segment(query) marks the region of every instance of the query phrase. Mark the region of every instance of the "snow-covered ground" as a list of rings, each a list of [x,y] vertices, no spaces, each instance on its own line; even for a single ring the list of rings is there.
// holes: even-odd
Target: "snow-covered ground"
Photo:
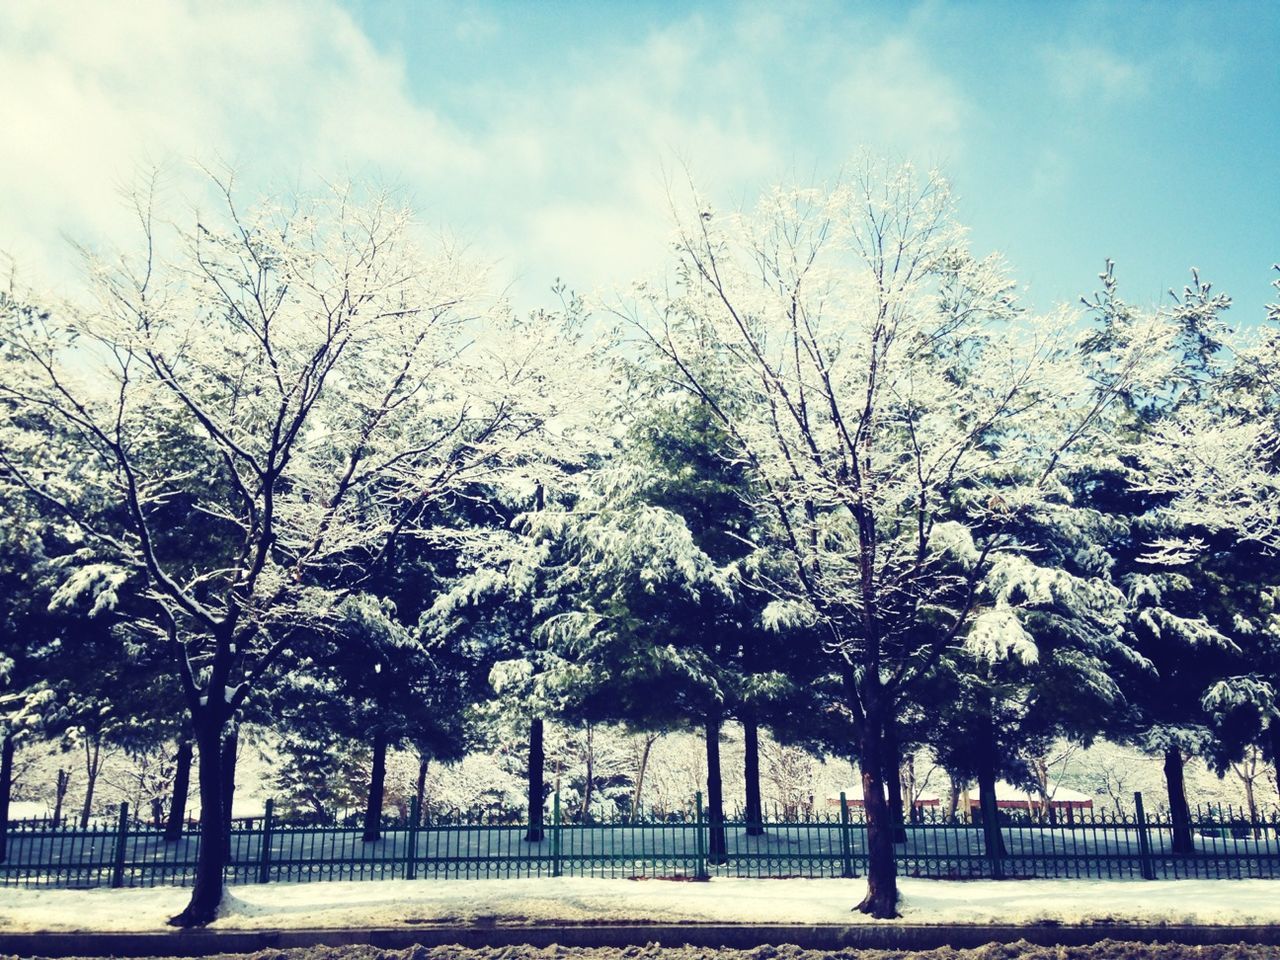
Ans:
[[[469,882],[443,880],[249,885],[230,886],[221,918],[213,926],[220,929],[257,929],[315,927],[366,927],[484,921],[521,924],[543,921],[614,921],[836,924],[871,922],[850,908],[863,894],[863,880],[784,880],[716,879],[704,883],[561,878]],[[980,881],[956,882],[902,879],[902,922],[938,924],[1027,923],[1046,920],[1064,923],[1119,922],[1225,924],[1280,924],[1280,889],[1271,881]],[[0,928],[9,931],[139,931],[164,929],[164,919],[182,908],[189,893],[173,888],[108,890],[0,890]]]

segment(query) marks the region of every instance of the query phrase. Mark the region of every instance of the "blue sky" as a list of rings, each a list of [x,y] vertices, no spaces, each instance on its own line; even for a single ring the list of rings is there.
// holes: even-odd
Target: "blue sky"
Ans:
[[[1104,258],[1113,257],[1127,298],[1148,303],[1186,280],[1191,265],[1236,298],[1235,320],[1250,323],[1273,294],[1270,265],[1280,259],[1280,4],[1171,3],[663,4],[350,3],[273,0],[255,4],[14,2],[0,6],[0,71],[9,94],[0,103],[0,168],[8,198],[0,207],[0,243],[30,275],[59,276],[70,257],[65,235],[109,243],[128,238],[128,220],[118,194],[146,164],[160,163],[180,183],[188,160],[231,163],[253,190],[277,190],[342,176],[374,179],[400,189],[433,227],[446,228],[492,259],[519,306],[541,302],[555,276],[585,291],[621,286],[661,265],[667,229],[666,190],[685,166],[720,208],[746,205],[768,183],[829,180],[858,149],[943,168],[954,183],[976,249],[1005,253],[1031,304],[1043,309],[1093,290]]]

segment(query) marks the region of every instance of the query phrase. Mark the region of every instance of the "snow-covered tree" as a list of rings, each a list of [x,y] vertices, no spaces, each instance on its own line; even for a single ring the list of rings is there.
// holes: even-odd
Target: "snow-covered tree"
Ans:
[[[1114,523],[1069,496],[1009,522],[1006,529],[1026,550],[995,557],[978,586],[974,622],[965,647],[945,652],[927,682],[930,706],[922,711],[931,749],[954,779],[977,781],[987,840],[993,849],[1004,848],[997,827],[996,780],[1001,778],[1033,788],[1038,780],[1027,758],[1041,756],[1056,742],[1064,738],[1086,743],[1110,729],[1109,720],[1125,706],[1114,671],[1141,658],[1126,643],[1123,627],[1125,607],[1123,592],[1110,581],[1109,556],[1096,546],[1114,531]],[[977,552],[965,542],[952,561],[962,565]],[[1070,481],[1073,467],[1063,467],[1063,480]],[[1073,457],[1072,464],[1090,461]]]
[[[676,289],[642,288],[638,306],[622,308],[670,373],[708,404],[753,468],[759,488],[758,514],[771,517],[790,559],[785,574],[773,579],[768,621],[820,625],[864,759],[881,757],[886,721],[947,648],[965,641],[976,649],[1017,647],[1027,637],[1007,607],[981,608],[980,587],[994,562],[1028,548],[1012,531],[1018,519],[1063,499],[1057,471],[1126,383],[1143,372],[1147,355],[1160,349],[1160,331],[1134,343],[1098,383],[1081,376],[1069,315],[1033,316],[1018,308],[1000,260],[969,254],[943,178],[881,168],[868,161],[833,189],[783,189],[767,194],[753,214],[726,217],[702,202],[678,225]],[[861,764],[868,825],[868,893],[859,909],[883,918],[897,913],[891,824],[878,760]],[[972,550],[964,573],[943,561],[957,550]]]
[[[813,651],[808,645],[813,633],[802,630],[783,632],[765,629],[761,614],[768,597],[756,582],[757,568],[771,559],[757,546],[765,542],[764,531],[754,531],[750,467],[705,403],[686,394],[672,398],[664,385],[652,408],[633,424],[624,456],[632,472],[631,489],[619,492],[677,515],[691,532],[695,545],[729,572],[733,593],[715,628],[716,661],[726,699],[721,708],[722,718],[736,718],[743,726],[745,805],[743,813],[749,835],[762,832],[761,785],[759,739],[762,724],[785,729],[794,709],[807,710],[812,706]]]
[[[469,496],[435,516],[433,527],[454,530],[456,534],[429,543],[424,539],[405,539],[392,545],[377,565],[352,571],[353,592],[341,602],[336,622],[327,631],[308,633],[295,646],[299,668],[281,677],[266,699],[287,762],[282,771],[288,782],[301,785],[312,815],[324,816],[333,805],[348,805],[347,784],[333,789],[325,783],[340,769],[348,780],[352,770],[367,768],[364,841],[380,840],[389,754],[407,748],[417,753],[420,782],[431,759],[448,762],[461,758],[467,750],[466,719],[479,682],[478,667],[452,637],[438,638],[419,628],[419,620],[438,598],[448,577],[455,573],[459,539],[475,537],[477,530],[459,533],[469,522],[466,508],[472,504]],[[332,744],[333,757],[317,746]]]
[[[741,562],[752,552],[746,463],[735,456],[709,409],[686,394],[673,397],[669,392],[647,400],[643,412],[630,423],[619,451],[597,474],[596,482],[571,513],[541,517],[547,532],[561,543],[555,578],[566,605],[544,628],[559,663],[548,679],[567,709],[589,721],[621,722],[651,733],[689,725],[703,730],[707,755],[707,813],[711,826],[707,856],[719,863],[725,856],[723,781],[720,754],[723,723],[732,718],[743,719],[747,734],[747,817],[756,831],[761,821],[757,737],[761,713],[790,686],[787,678],[769,658],[776,641],[760,628],[761,594],[751,591]]]
[[[504,496],[490,495],[477,525],[485,534],[472,539],[459,554],[457,573],[423,614],[419,629],[436,643],[458,645],[485,675],[489,694],[480,710],[492,738],[504,740],[524,736],[527,827],[525,842],[542,843],[546,793],[546,721],[557,713],[560,704],[546,690],[545,679],[555,660],[538,634],[541,623],[555,610],[558,598],[545,569],[554,544],[528,534],[519,519],[525,509],[538,514],[547,508],[548,488],[540,484],[523,496],[513,491]],[[553,503],[560,493],[551,493]]]
[[[767,738],[762,749],[762,754],[765,764],[765,777],[772,788],[771,792],[781,806],[781,813],[784,818],[792,819],[800,817],[813,794],[813,771],[815,764],[814,758],[808,751]]]
[[[241,213],[228,186],[222,213],[198,217],[190,230],[161,231],[146,202],[138,206],[144,237],[137,255],[89,262],[96,297],[88,305],[4,306],[0,398],[18,414],[2,427],[0,463],[30,497],[64,518],[95,552],[104,575],[135,577],[144,604],[130,623],[136,642],[167,649],[185,697],[198,747],[203,836],[191,902],[174,923],[205,923],[214,916],[222,895],[224,776],[218,757],[229,722],[268,670],[288,667],[293,640],[302,631],[326,631],[336,622],[355,570],[373,567],[400,536],[440,536],[421,522],[431,506],[456,496],[461,488],[537,461],[558,444],[555,422],[563,414],[551,389],[562,353],[557,328],[546,316],[521,319],[482,298],[482,274],[450,248],[429,256],[414,245],[409,217],[386,201],[361,202],[352,191]],[[182,549],[191,517],[198,517],[204,545],[196,555]],[[52,443],[39,418],[56,421],[67,442]]]
[[[1184,325],[1184,363],[1190,378],[1169,402],[1176,404],[1177,414],[1151,423],[1139,454],[1142,462],[1141,489],[1162,498],[1162,512],[1173,523],[1258,544],[1271,550],[1280,549],[1280,302],[1268,306],[1266,320],[1255,343],[1235,345],[1234,363],[1228,369],[1222,353],[1228,330],[1219,316],[1231,299],[1217,293],[1193,271],[1193,282],[1177,295],[1169,312]],[[1194,543],[1183,539],[1177,545],[1194,554]]]
[[[1099,433],[1092,446],[1094,456],[1082,464],[1071,480],[1078,506],[1100,518],[1092,549],[1104,562],[1109,578],[1126,595],[1125,643],[1135,654],[1114,673],[1122,691],[1124,708],[1112,715],[1110,735],[1163,758],[1175,852],[1192,853],[1193,844],[1184,768],[1188,757],[1215,753],[1214,732],[1204,701],[1207,692],[1237,689],[1229,678],[1239,671],[1241,628],[1249,626],[1247,571],[1254,564],[1240,552],[1245,542],[1219,523],[1211,506],[1193,516],[1180,505],[1182,494],[1162,486],[1154,452],[1165,449],[1165,439],[1208,415],[1226,417],[1227,329],[1221,315],[1231,302],[1198,278],[1166,307],[1144,311],[1122,300],[1110,260],[1101,276],[1103,290],[1086,302],[1095,318],[1094,332],[1086,345],[1088,363],[1106,365],[1158,322],[1168,330],[1158,374],[1129,386],[1107,415],[1108,429]]]
[[[1230,342],[1230,361],[1214,356],[1208,384],[1186,392],[1175,413],[1163,419],[1139,447],[1138,485],[1160,503],[1159,517],[1167,529],[1165,551],[1181,562],[1175,569],[1191,582],[1204,612],[1228,638],[1237,655],[1201,684],[1201,705],[1209,731],[1206,759],[1222,774],[1233,769],[1246,785],[1251,800],[1259,756],[1280,767],[1280,563],[1276,560],[1280,544],[1280,305],[1274,303],[1252,342]],[[1178,299],[1179,308],[1205,299],[1197,282]]]
[[[736,454],[707,405],[666,385],[639,401],[617,453],[598,474],[598,482],[572,515],[552,519],[565,546],[558,574],[561,592],[574,598],[571,606],[547,626],[563,666],[552,678],[567,703],[586,717],[628,723],[640,730],[656,732],[687,725],[703,729],[707,754],[707,813],[712,825],[708,855],[717,862],[725,853],[723,779],[720,752],[722,725],[732,718],[743,722],[746,818],[750,832],[761,831],[759,728],[797,688],[784,668],[802,652],[799,643],[790,649],[761,625],[762,594],[753,588],[745,560],[753,553],[748,465]]]
[[[281,703],[281,716],[276,727],[272,753],[275,760],[271,768],[270,789],[279,798],[276,808],[278,815],[290,822],[332,823],[339,811],[356,809],[365,796],[371,767],[368,746],[362,742],[333,735],[333,700],[317,698],[307,714],[301,704],[297,713]]]
[[[14,775],[15,753],[21,742],[40,732],[52,707],[53,691],[40,664],[49,639],[47,605],[56,582],[47,557],[47,530],[38,512],[6,495],[0,502],[0,863],[6,859],[10,800]],[[6,410],[0,405],[0,417]]]
[[[452,576],[424,610],[418,627],[436,643],[454,646],[487,673],[492,698],[483,707],[489,721],[512,735],[517,728],[526,732],[525,772],[527,821],[526,843],[542,843],[546,794],[546,720],[564,713],[564,700],[547,688],[547,678],[560,662],[540,631],[563,602],[553,571],[558,561],[559,539],[546,535],[543,519],[571,509],[604,451],[610,446],[613,409],[608,397],[609,370],[601,363],[594,344],[583,335],[585,316],[582,302],[558,287],[563,303],[557,322],[562,332],[557,359],[558,390],[567,411],[554,423],[558,444],[534,469],[525,470],[523,483],[477,487],[469,492],[468,535],[454,559]]]

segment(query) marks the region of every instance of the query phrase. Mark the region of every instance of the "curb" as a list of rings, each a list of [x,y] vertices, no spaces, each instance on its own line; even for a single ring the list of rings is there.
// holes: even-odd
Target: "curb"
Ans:
[[[1060,925],[778,924],[573,924],[505,925],[480,923],[468,925],[343,929],[196,930],[148,933],[0,933],[0,954],[27,957],[191,957],[317,946],[369,945],[386,949],[449,945],[468,947],[534,946],[611,947],[643,946],[649,943],[746,949],[763,945],[793,944],[805,949],[830,950],[845,948],[923,950],[946,946],[965,948],[996,942],[1026,941],[1038,945],[1080,946],[1105,940],[1198,945],[1232,943],[1280,945],[1280,925],[1218,926],[1117,924]]]

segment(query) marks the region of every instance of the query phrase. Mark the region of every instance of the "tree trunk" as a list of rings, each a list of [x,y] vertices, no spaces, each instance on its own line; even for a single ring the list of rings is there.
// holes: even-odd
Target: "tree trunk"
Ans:
[[[718,865],[727,863],[727,849],[724,822],[720,751],[720,718],[716,715],[709,715],[706,721],[705,728],[707,763],[707,778],[708,794],[707,799],[708,839],[708,863]]]
[[[881,764],[883,729],[882,720],[870,712],[864,722],[860,740],[860,763],[868,856],[867,893],[856,909],[877,919],[890,919],[897,916],[898,893],[896,883],[896,867],[893,845],[893,824],[887,802]]]
[[[589,721],[586,725],[586,776],[580,815],[582,822],[590,822],[590,805],[594,788],[594,753],[593,726]]]
[[[86,766],[86,791],[80,819],[80,826],[82,830],[87,829],[92,811],[92,807],[100,761],[100,738],[96,735],[91,738],[87,738],[84,743]]]
[[[152,824],[155,829],[159,829],[164,824],[164,811],[162,801],[160,797],[152,797],[150,802],[152,817]]]
[[[191,899],[183,911],[168,921],[170,925],[184,927],[205,925],[215,919],[223,896],[223,875],[227,857],[226,847],[227,811],[223,809],[227,796],[223,776],[222,723],[203,716],[194,721],[194,737],[198,754],[198,782],[201,805],[200,818],[200,837]]]
[[[646,735],[644,745],[639,762],[632,797],[630,820],[634,823],[640,815],[643,787],[652,746],[657,739],[656,735]]]
[[[978,773],[979,800],[987,852],[989,856],[1005,857],[1007,853],[999,825],[999,813],[994,760],[989,749],[990,743],[981,748]]]
[[[544,780],[545,752],[544,747],[544,721],[540,718],[533,718],[530,725],[530,740],[527,773],[528,829],[524,839],[531,843],[541,843],[544,837],[543,822],[545,785]]]
[[[419,819],[418,823],[413,824],[414,828],[419,826],[425,817],[424,805],[425,801],[425,789],[430,757],[426,752],[419,751],[419,764],[415,790],[416,804]]]
[[[885,782],[887,805],[893,824],[893,841],[894,845],[907,843],[907,835],[903,823],[903,814],[904,808],[901,779],[901,757],[892,720],[888,720],[883,742],[883,751],[882,776]]]
[[[1039,799],[1039,814],[1042,820],[1048,819],[1052,823],[1057,822],[1053,814],[1052,799],[1049,793],[1049,766],[1045,758],[1041,757],[1031,760],[1031,766],[1036,782]]]
[[[378,841],[381,837],[381,822],[384,792],[387,743],[385,733],[380,730],[374,734],[373,747],[373,761],[362,841],[367,843]]]
[[[1250,829],[1251,835],[1257,837],[1258,813],[1255,794],[1254,782],[1253,778],[1243,780],[1247,806],[1249,811]]]
[[[69,771],[59,768],[57,772],[55,784],[55,803],[53,811],[52,823],[56,826],[61,824],[64,801],[68,790],[70,775]]]
[[[761,795],[759,758],[759,735],[758,726],[753,717],[743,720],[745,761],[745,808],[746,834],[750,836],[759,836],[764,834]]]
[[[229,862],[232,854],[233,822],[233,807],[238,747],[238,731],[233,725],[224,737],[221,764],[221,773],[223,788],[222,808],[225,822],[224,833],[225,855]]]
[[[914,754],[903,759],[901,781],[904,798],[904,815],[909,823],[915,826],[920,820],[920,808],[916,801],[919,789],[919,783],[916,772],[915,758]]]
[[[1194,844],[1192,832],[1190,812],[1185,793],[1184,770],[1184,763],[1180,749],[1174,748],[1166,750],[1163,769],[1165,776],[1169,801],[1172,832],[1171,851],[1176,854],[1187,855],[1194,853]]]
[[[1280,795],[1280,722],[1273,721],[1270,726],[1270,730],[1272,761],[1276,776],[1276,782],[1278,795]]]
[[[180,839],[184,831],[193,751],[191,737],[184,732],[179,741],[175,764],[175,772],[172,797],[163,839],[167,842],[175,842]]]
[[[954,820],[957,816],[961,794],[961,789],[960,784],[957,778],[949,775],[950,787],[948,795],[948,808],[947,813],[949,818]]]
[[[13,763],[15,748],[12,736],[5,736],[0,745],[0,864],[7,859],[7,843],[9,828],[9,813]]]
[[[979,733],[980,740],[977,744],[977,774],[985,847],[988,857],[1004,858],[1007,853],[999,823],[999,807],[996,787],[997,747],[993,710],[985,714]]]

